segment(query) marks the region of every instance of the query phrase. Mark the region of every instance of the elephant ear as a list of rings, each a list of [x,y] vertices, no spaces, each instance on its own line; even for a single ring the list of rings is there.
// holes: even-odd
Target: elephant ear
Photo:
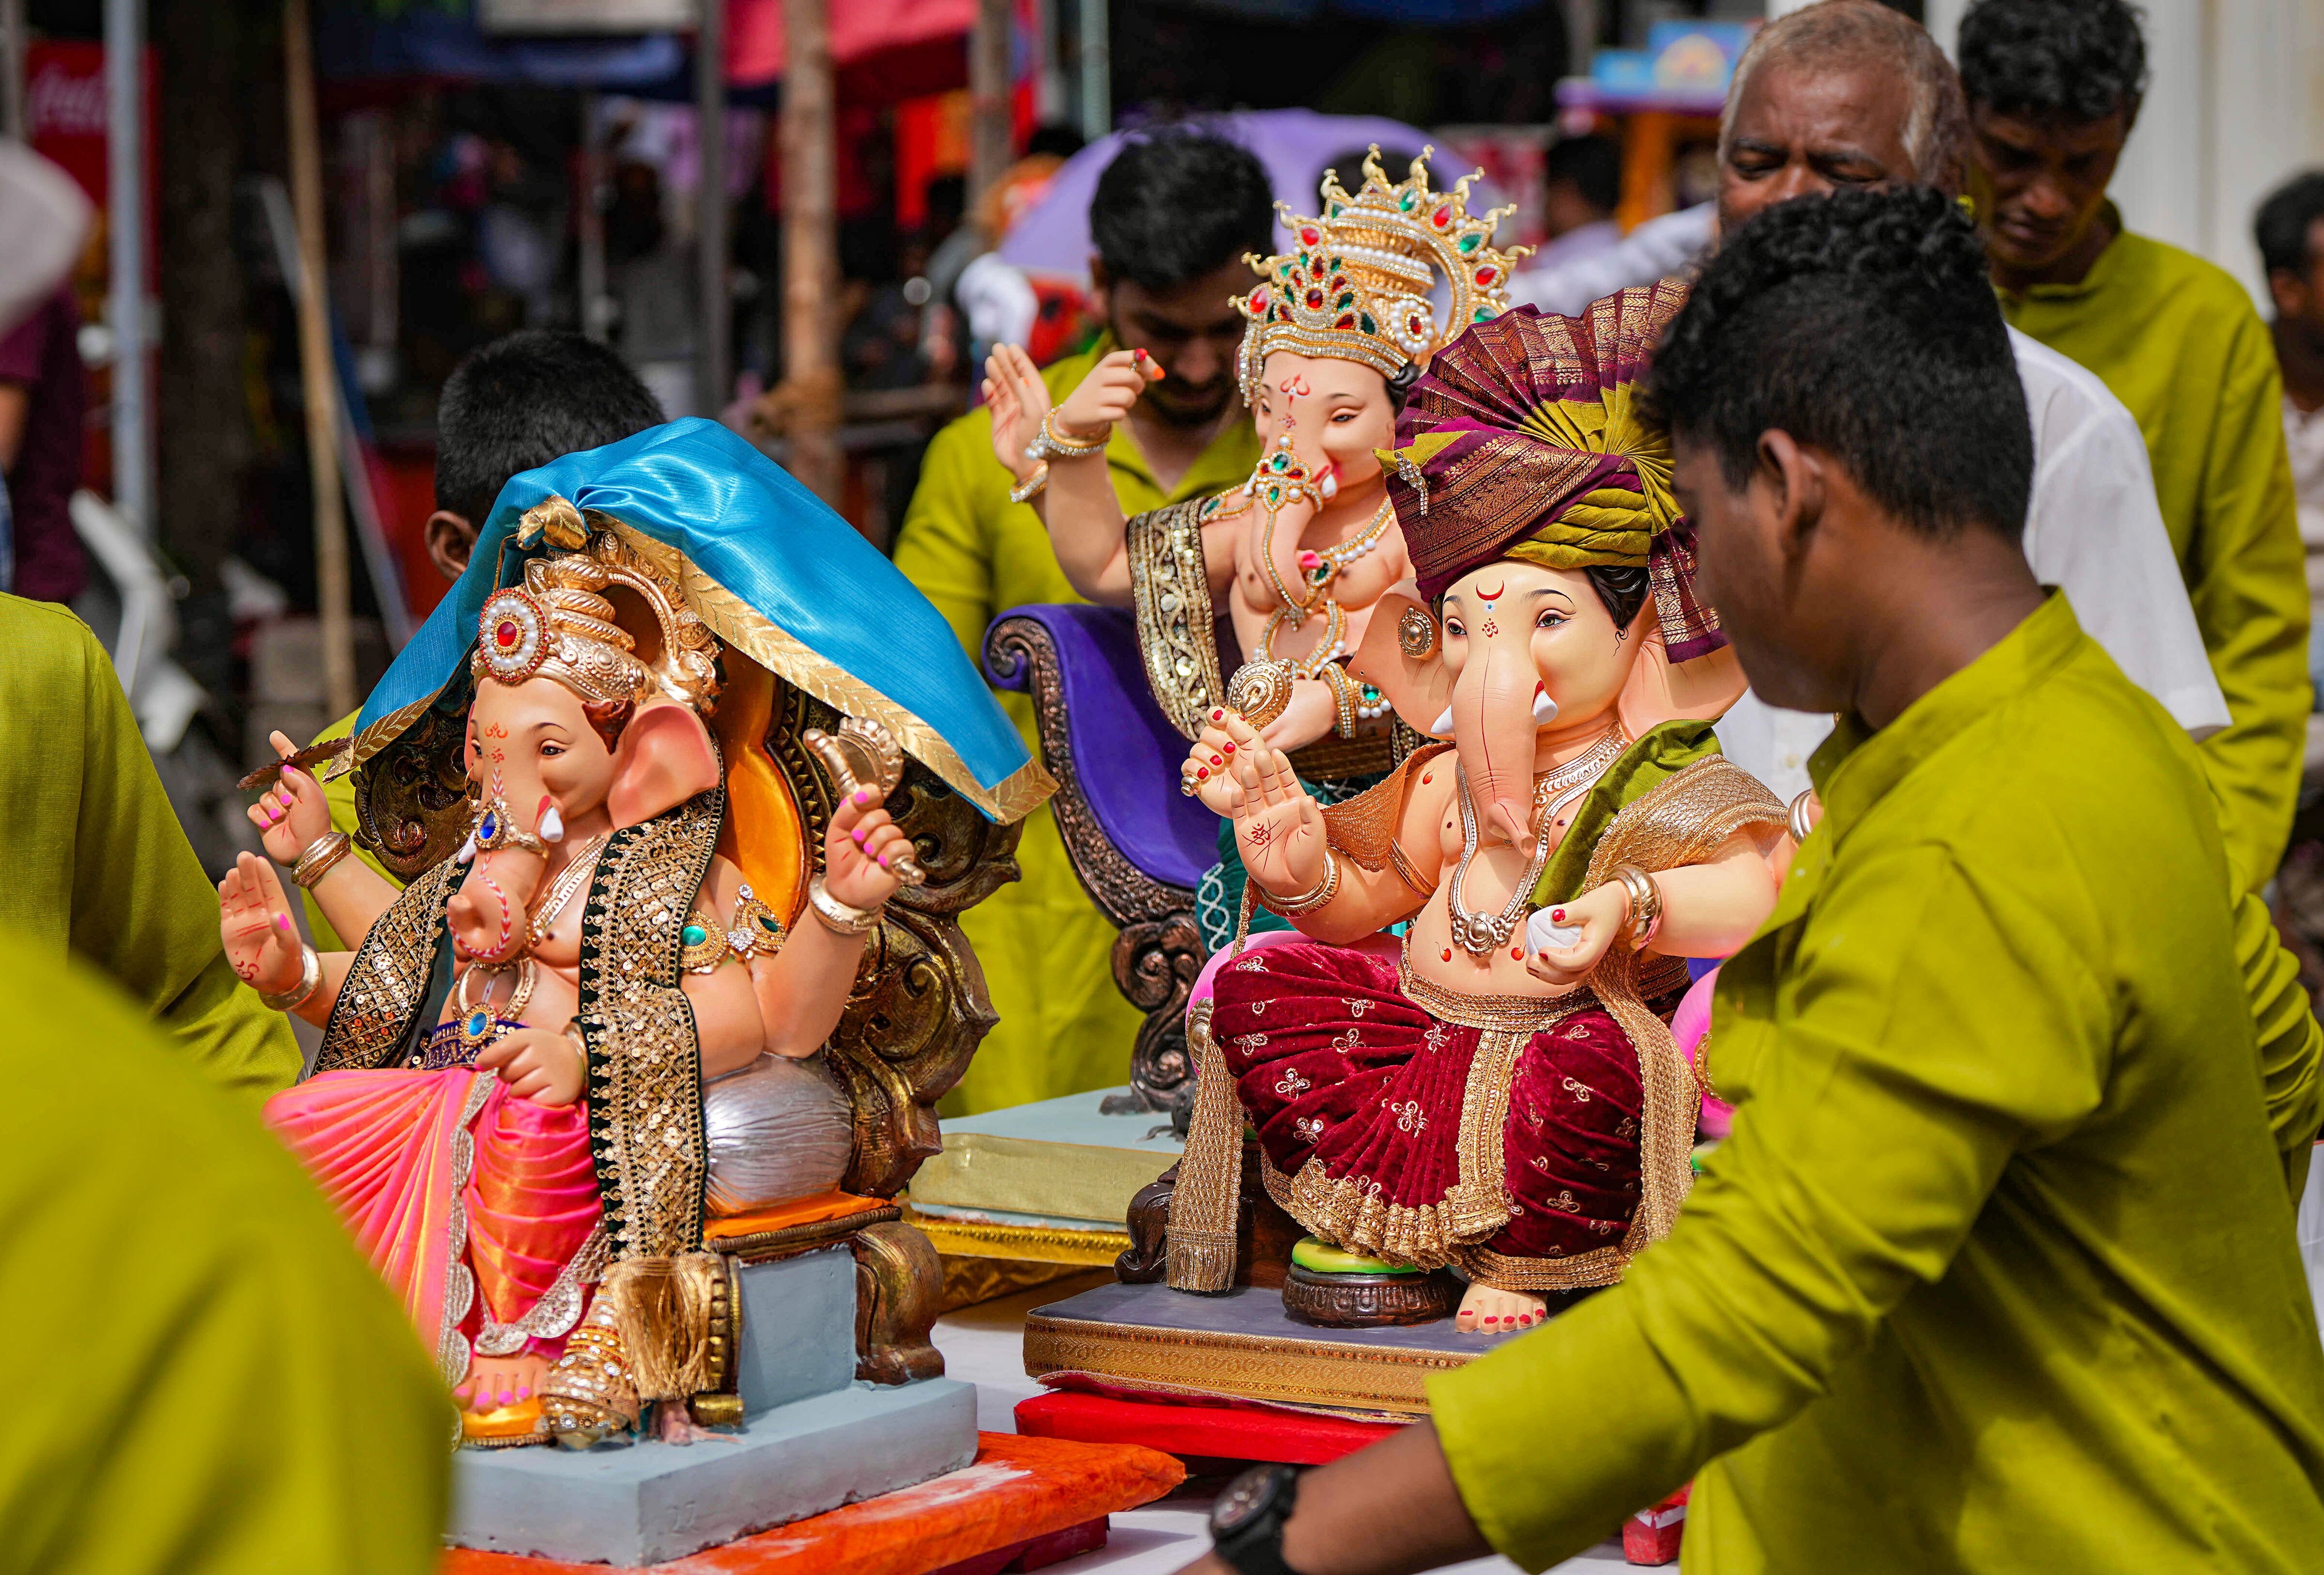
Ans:
[[[615,749],[613,782],[605,800],[609,815],[616,829],[642,824],[719,785],[719,759],[704,722],[690,706],[665,700],[646,703],[633,714],[623,730]]]
[[[1429,606],[1418,598],[1414,582],[1406,578],[1382,594],[1375,605],[1364,636],[1347,664],[1352,675],[1377,686],[1406,723],[1426,737],[1451,704],[1453,679],[1443,662],[1443,640]],[[1398,633],[1406,614],[1415,611],[1428,620],[1432,636],[1426,654],[1417,659],[1406,653]]]
[[[1635,738],[1663,723],[1683,718],[1716,721],[1739,698],[1748,685],[1732,645],[1683,664],[1672,664],[1650,600],[1640,617],[1637,635],[1641,648],[1629,677],[1617,703],[1618,713],[1627,731]]]

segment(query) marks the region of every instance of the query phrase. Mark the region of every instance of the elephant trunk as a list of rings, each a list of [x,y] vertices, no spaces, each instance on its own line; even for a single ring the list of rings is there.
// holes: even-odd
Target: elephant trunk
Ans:
[[[1452,702],[1453,736],[1474,810],[1486,824],[1499,828],[1520,852],[1529,856],[1533,850],[1532,805],[1537,729],[1534,707],[1541,681],[1523,643],[1509,650],[1482,650],[1455,685]]]

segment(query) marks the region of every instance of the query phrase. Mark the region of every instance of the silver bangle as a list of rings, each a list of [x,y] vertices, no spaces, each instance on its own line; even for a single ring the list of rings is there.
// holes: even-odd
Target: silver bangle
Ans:
[[[259,991],[261,1003],[271,1010],[291,1011],[304,1004],[319,988],[322,977],[318,956],[311,946],[301,942],[301,972],[299,983],[290,990],[279,994]]]
[[[1789,833],[1795,843],[1803,843],[1811,834],[1812,826],[1809,819],[1810,806],[1815,797],[1815,790],[1812,788],[1803,790],[1794,797],[1788,807],[1787,817]]]
[[[844,937],[858,937],[875,928],[881,921],[883,910],[880,908],[862,909],[842,902],[828,892],[823,877],[819,875],[811,880],[809,889],[810,907],[817,921],[829,932]]]

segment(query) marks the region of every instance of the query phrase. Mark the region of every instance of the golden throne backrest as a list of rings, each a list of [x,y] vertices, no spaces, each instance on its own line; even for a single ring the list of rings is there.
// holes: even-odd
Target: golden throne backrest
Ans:
[[[864,1195],[894,1196],[923,1161],[941,1150],[935,1103],[957,1082],[978,1044],[996,1020],[981,969],[959,928],[956,916],[1019,875],[1014,855],[1020,827],[994,824],[918,760],[908,760],[900,783],[885,806],[913,842],[926,884],[902,889],[870,940],[841,1023],[826,1045],[828,1059],[853,1106],[854,1138],[844,1188]],[[729,762],[730,824],[720,844],[788,924],[800,922],[807,878],[817,869],[835,791],[802,738],[808,729],[836,730],[842,714],[730,650],[725,656],[728,683],[713,720]],[[454,853],[475,820],[461,757],[472,686],[464,670],[441,700],[355,775],[359,841],[406,882]],[[779,780],[767,784],[730,733],[737,723],[755,730],[763,715],[762,748]],[[762,834],[738,843],[732,822],[739,812],[750,812]],[[770,806],[789,818],[788,825],[769,824]]]

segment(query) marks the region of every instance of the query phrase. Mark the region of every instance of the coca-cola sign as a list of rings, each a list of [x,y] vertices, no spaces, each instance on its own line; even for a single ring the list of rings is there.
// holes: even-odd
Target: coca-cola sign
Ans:
[[[34,56],[34,68],[27,81],[25,99],[29,134],[35,140],[47,135],[103,137],[106,130],[106,102],[101,49],[88,67],[51,55],[45,60]]]

